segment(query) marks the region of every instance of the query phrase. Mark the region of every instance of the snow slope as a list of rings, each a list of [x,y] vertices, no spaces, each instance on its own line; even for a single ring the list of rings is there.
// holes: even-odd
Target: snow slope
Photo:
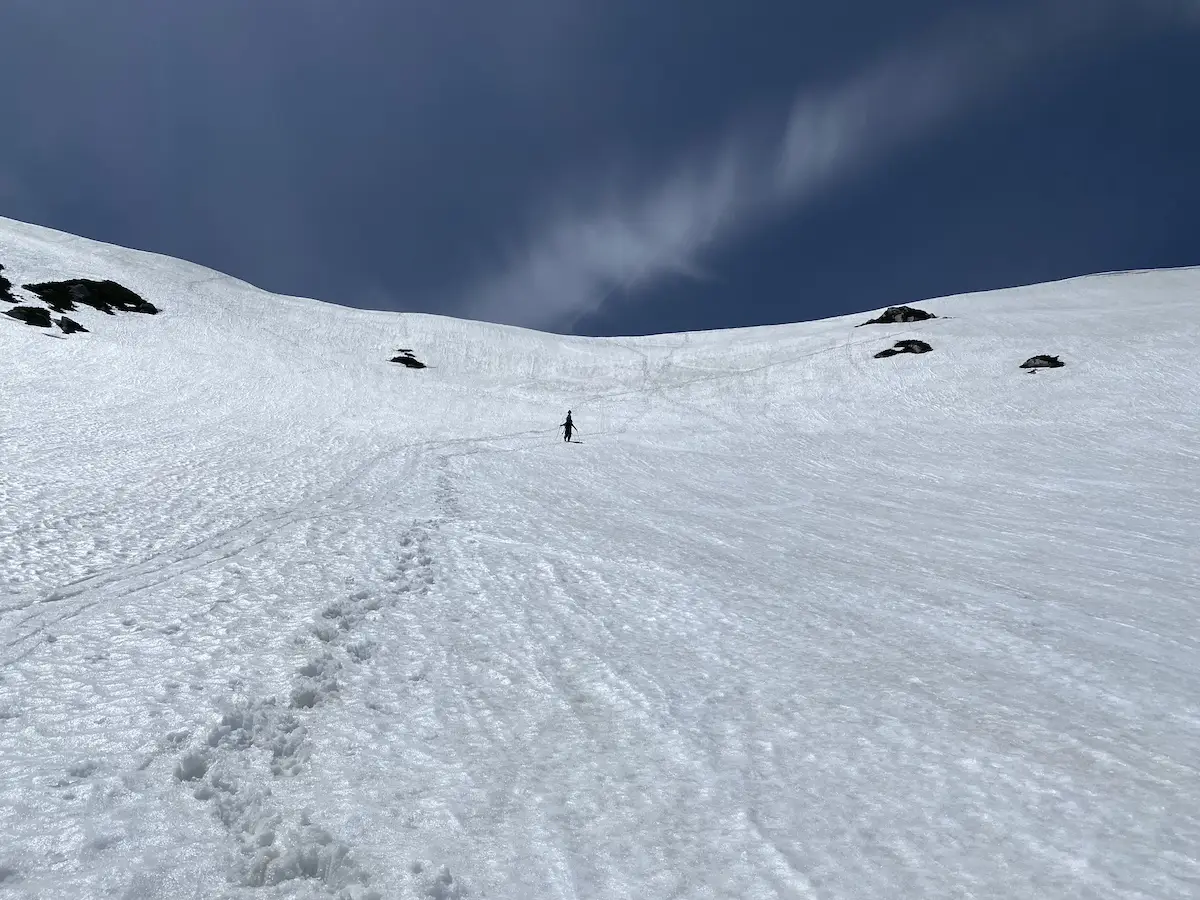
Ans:
[[[26,898],[902,898],[1193,898],[1200,895],[1200,370],[1200,271],[1138,272],[930,302],[935,322],[854,328],[866,315],[786,326],[630,339],[577,339],[438,317],[368,312],[273,295],[200,267],[0,220],[0,262],[15,285],[66,277],[114,278],[163,308],[160,315],[73,313],[92,333],[58,338],[0,315],[0,898]],[[909,336],[929,341],[935,352],[875,361],[873,353]],[[1035,353],[1061,354],[1067,367],[1028,375],[1017,365]],[[553,428],[571,407],[584,444],[565,446]],[[431,365],[413,372],[385,361],[398,346]]]

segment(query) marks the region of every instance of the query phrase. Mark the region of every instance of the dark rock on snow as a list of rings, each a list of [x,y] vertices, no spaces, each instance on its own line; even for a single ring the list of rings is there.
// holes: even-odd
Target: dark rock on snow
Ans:
[[[1037,355],[1030,358],[1021,364],[1020,368],[1033,370],[1040,368],[1054,368],[1066,366],[1057,356],[1043,355]]]
[[[89,330],[77,322],[63,315],[57,320],[57,324],[64,334],[69,334],[79,332],[87,333]]]
[[[6,310],[4,314],[33,326],[47,328],[51,327],[51,319],[49,311],[41,307],[23,306],[19,306]]]
[[[10,303],[16,303],[18,302],[11,292],[12,283],[2,274],[0,274],[0,299]],[[0,264],[0,273],[3,272],[4,266]]]
[[[109,280],[70,279],[66,281],[24,285],[25,289],[35,294],[56,312],[75,311],[77,303],[89,306],[110,315],[116,311],[155,314],[159,311],[155,306],[124,286]]]
[[[937,318],[936,316],[923,310],[904,306],[890,307],[878,317],[863,323],[858,326],[874,324],[899,324],[929,320]]]
[[[418,369],[426,368],[426,365],[415,358],[408,352],[392,358],[391,362],[401,364],[409,368]]]
[[[907,339],[899,341],[893,347],[875,354],[873,358],[886,358],[904,353],[909,353],[920,354],[929,352],[933,349],[928,343],[918,340]]]

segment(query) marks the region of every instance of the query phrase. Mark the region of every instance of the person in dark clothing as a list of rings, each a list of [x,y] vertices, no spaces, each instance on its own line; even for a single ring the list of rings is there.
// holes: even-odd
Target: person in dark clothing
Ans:
[[[568,411],[565,422],[560,425],[564,431],[564,440],[570,442],[575,429],[572,419],[572,415],[570,409]]]

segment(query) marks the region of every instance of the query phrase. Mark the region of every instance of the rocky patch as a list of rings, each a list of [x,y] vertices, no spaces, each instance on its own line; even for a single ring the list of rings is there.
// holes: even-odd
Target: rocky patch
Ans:
[[[909,353],[918,354],[930,352],[933,348],[927,343],[919,340],[907,339],[896,342],[893,347],[875,354],[873,358],[886,358],[904,353]]]
[[[50,328],[52,323],[49,311],[41,307],[27,306],[17,306],[4,312],[4,314],[32,326],[46,328]]]
[[[148,314],[156,314],[160,311],[154,305],[126,287],[110,280],[98,281],[87,279],[72,279],[63,281],[24,285],[25,289],[36,295],[57,313],[75,311],[79,304],[91,307],[112,316],[116,311]]]
[[[3,274],[4,267],[0,264],[0,299],[9,303],[16,303],[18,302],[11,292],[12,284]]]
[[[396,351],[398,355],[392,358],[391,362],[400,364],[413,369],[421,369],[426,368],[425,364],[414,357],[412,349],[401,348]]]
[[[888,307],[879,317],[863,322],[858,327],[874,324],[900,324],[923,321],[937,318],[935,315],[923,310],[906,306]]]
[[[1065,366],[1065,363],[1060,360],[1058,356],[1042,355],[1037,355],[1030,358],[1021,364],[1020,368],[1030,370],[1036,370],[1040,368],[1056,368]]]
[[[78,332],[88,333],[88,329],[72,319],[65,316],[61,316],[56,323],[60,329],[65,334],[70,334]]]
[[[146,314],[158,314],[158,308],[128,288],[109,280],[70,279],[62,281],[30,284],[22,286],[44,302],[49,309],[33,305],[18,305],[4,311],[9,316],[32,326],[46,328],[56,324],[63,334],[86,333],[90,330],[77,321],[64,315],[53,321],[50,312],[74,312],[81,304],[112,316],[117,312],[132,312]],[[12,293],[12,281],[0,274],[0,299],[12,304],[21,303]]]

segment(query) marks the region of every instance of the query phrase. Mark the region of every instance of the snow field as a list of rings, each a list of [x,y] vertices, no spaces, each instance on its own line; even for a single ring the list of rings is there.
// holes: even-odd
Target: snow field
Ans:
[[[0,222],[0,261],[15,284],[62,277],[112,277],[163,307],[156,318],[78,313],[92,334],[54,340],[20,323],[0,326],[8,375],[0,387],[0,499],[0,897],[660,898],[1189,898],[1200,884],[1199,549],[1196,270],[1115,275],[927,303],[937,321],[854,328],[866,315],[799,325],[629,339],[566,338],[436,317],[362,312],[268,294],[195,266]],[[872,354],[904,337],[929,341],[935,352],[874,361]],[[1061,353],[1067,368],[1028,375],[1017,364],[1036,352]],[[385,363],[395,347],[410,347],[432,368],[416,373]],[[553,428],[573,408],[583,445],[565,447]]]

